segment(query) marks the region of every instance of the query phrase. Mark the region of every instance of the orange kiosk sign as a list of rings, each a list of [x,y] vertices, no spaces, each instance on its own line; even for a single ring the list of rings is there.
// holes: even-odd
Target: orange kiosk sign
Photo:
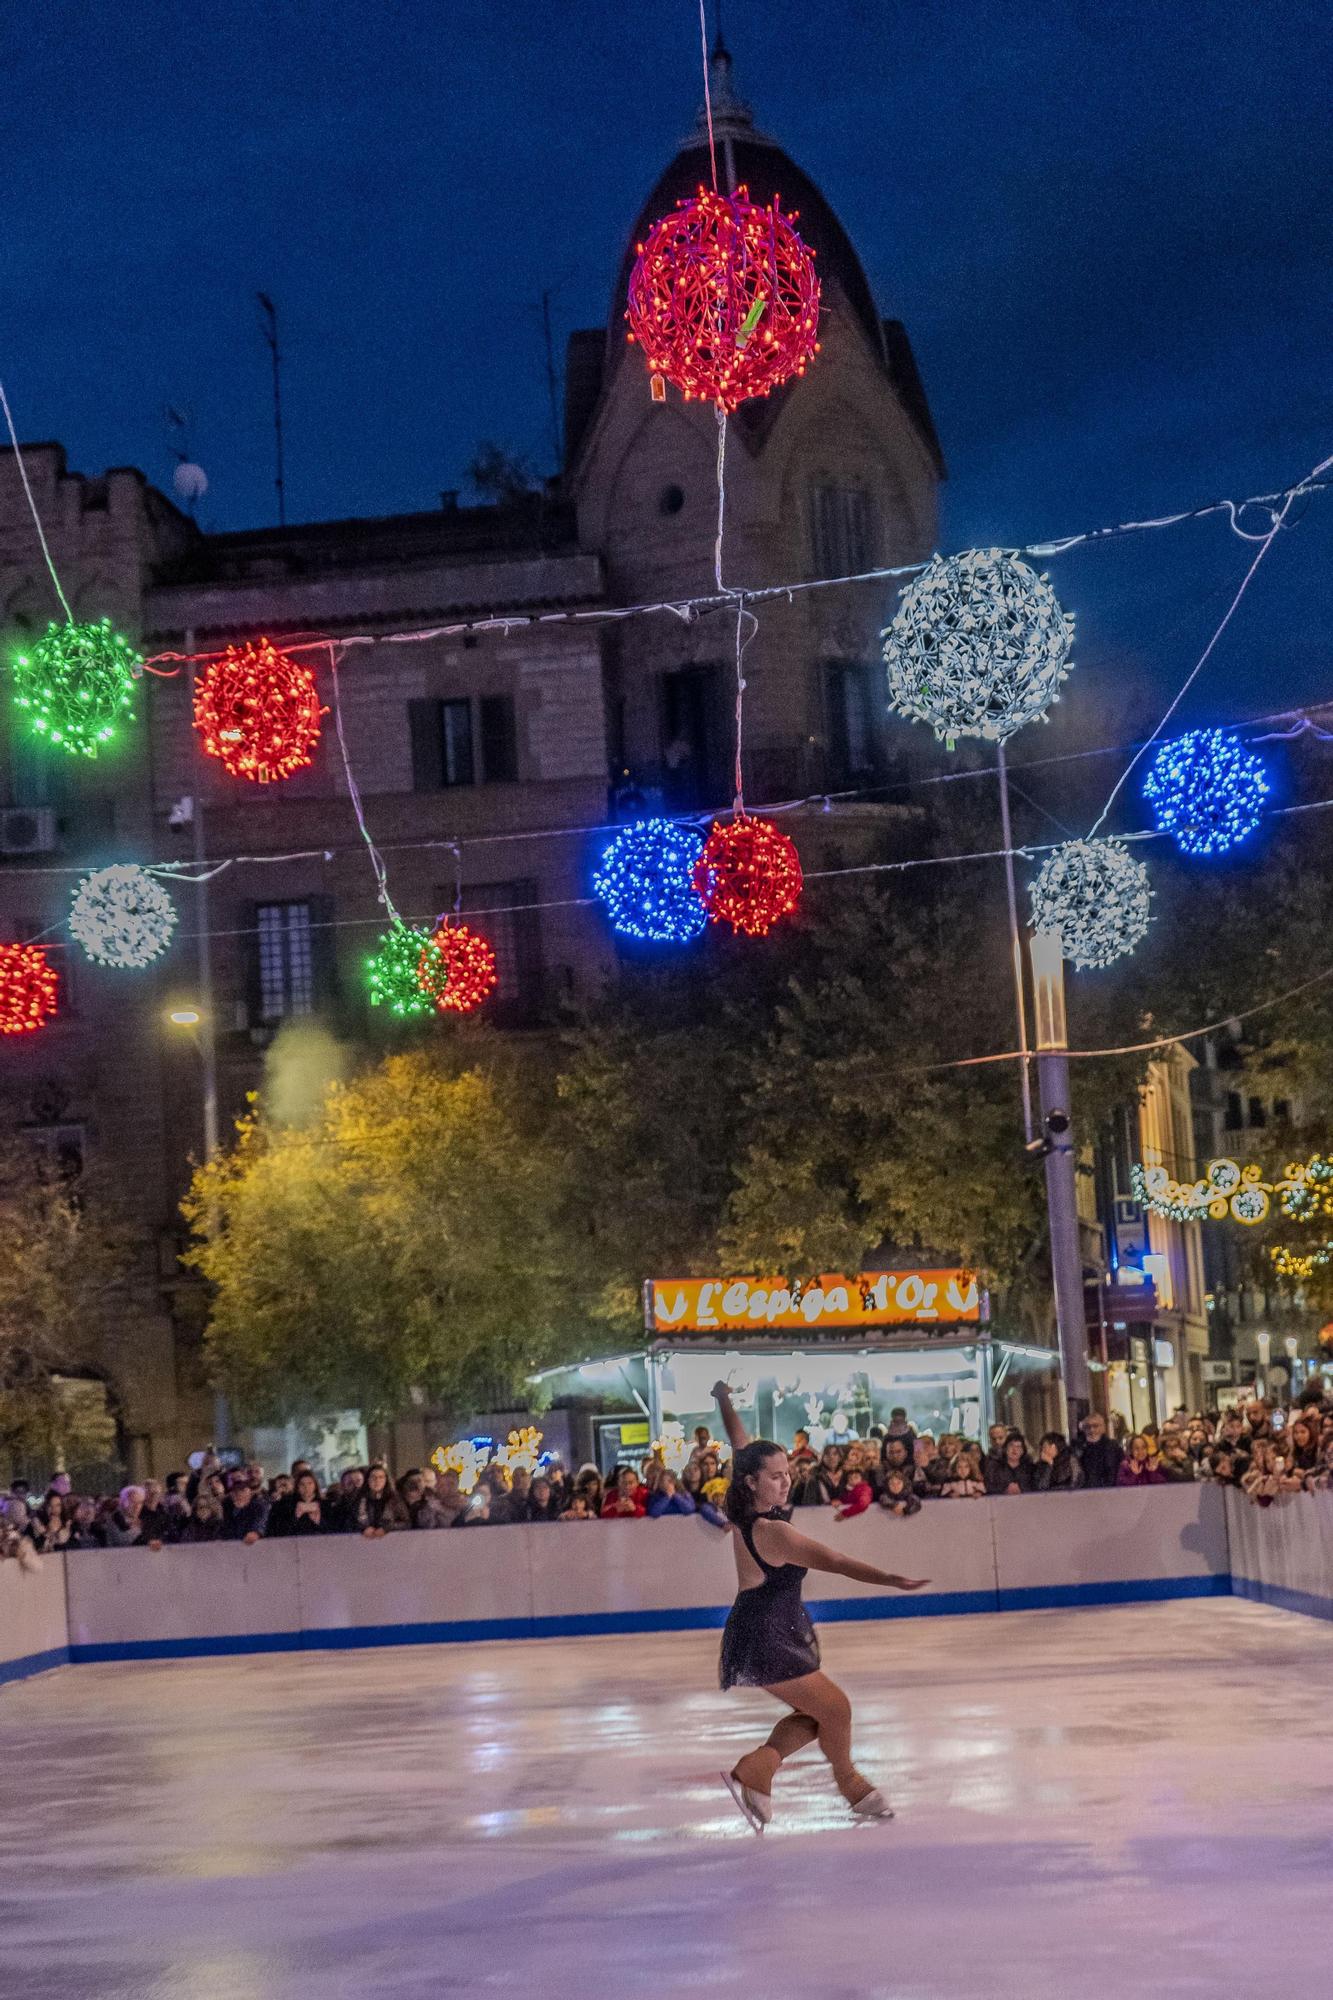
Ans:
[[[858,1330],[887,1326],[981,1324],[988,1317],[987,1302],[973,1271],[947,1268],[861,1273],[854,1277],[826,1274],[805,1279],[734,1277],[649,1280],[645,1288],[646,1323],[650,1334],[777,1331]]]

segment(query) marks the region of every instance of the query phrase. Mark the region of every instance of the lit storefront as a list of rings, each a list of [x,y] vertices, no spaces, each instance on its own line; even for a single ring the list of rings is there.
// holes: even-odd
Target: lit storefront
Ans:
[[[712,1387],[720,1378],[728,1381],[750,1432],[790,1445],[797,1429],[807,1430],[815,1446],[866,1435],[901,1406],[917,1431],[962,1433],[977,1439],[994,1414],[1005,1421],[1043,1422],[1056,1405],[1056,1356],[1051,1350],[991,1337],[988,1300],[971,1273],[962,1270],[916,1269],[795,1280],[742,1278],[655,1280],[646,1285],[644,1348],[546,1372],[539,1379],[552,1401],[599,1399],[638,1415],[633,1440],[662,1437],[667,1426],[681,1425],[687,1437],[696,1425],[715,1422]],[[603,1418],[608,1462],[625,1427]]]

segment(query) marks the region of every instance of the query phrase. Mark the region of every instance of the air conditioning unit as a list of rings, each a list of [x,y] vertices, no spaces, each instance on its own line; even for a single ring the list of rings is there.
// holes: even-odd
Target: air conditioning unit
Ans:
[[[45,807],[11,807],[0,810],[0,854],[12,856],[53,852],[57,846],[57,816],[52,809]]]

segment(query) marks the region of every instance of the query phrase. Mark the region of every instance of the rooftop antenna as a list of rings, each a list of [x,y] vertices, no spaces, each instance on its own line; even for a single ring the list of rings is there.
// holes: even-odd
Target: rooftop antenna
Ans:
[[[208,491],[208,478],[202,467],[194,461],[190,446],[189,432],[192,421],[192,412],[167,405],[163,412],[170,436],[169,449],[176,462],[172,481],[175,494],[185,505],[192,520],[196,518],[198,503]]]
[[[274,399],[274,420],[276,459],[275,487],[276,487],[279,527],[285,527],[285,500],[282,411],[281,400],[281,359],[279,346],[277,310],[271,298],[262,290],[256,294],[261,311],[261,331],[270,349],[272,360]]]
[[[541,294],[546,376],[550,409],[551,431],[555,473],[559,476],[563,468],[563,435],[559,402],[558,379],[555,361],[551,313],[552,288],[546,288]]]

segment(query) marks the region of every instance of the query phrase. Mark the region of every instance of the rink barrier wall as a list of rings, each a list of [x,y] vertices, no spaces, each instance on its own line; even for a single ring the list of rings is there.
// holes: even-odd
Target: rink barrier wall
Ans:
[[[30,1570],[9,1559],[0,1564],[0,1686],[69,1663],[67,1607],[63,1557],[47,1558]]]
[[[1277,1608],[1333,1622],[1333,1492],[1286,1496],[1264,1509],[1233,1489],[1225,1494],[1231,1567],[1234,1594]]]
[[[730,1540],[699,1519],[658,1522],[600,1523],[576,1537],[570,1527],[526,1527],[391,1537],[375,1543],[342,1537],[147,1551],[134,1549],[45,1558],[35,1572],[0,1563],[0,1683],[70,1663],[720,1628],[735,1590]],[[876,1513],[842,1524],[823,1510],[799,1525],[868,1561],[933,1580],[921,1594],[900,1596],[822,1573],[811,1573],[807,1602],[817,1623],[1117,1604],[1227,1594],[1233,1589],[1262,1601],[1333,1618],[1333,1496],[1302,1497],[1299,1505],[1263,1511],[1209,1486],[1182,1487],[929,1505],[907,1523]]]
[[[342,1537],[189,1549],[106,1551],[65,1558],[69,1657],[74,1663],[715,1628],[724,1623],[736,1583],[729,1539],[700,1519],[598,1523],[576,1537],[567,1525],[392,1536],[377,1543]],[[929,1505],[905,1523],[878,1512],[841,1524],[825,1511],[808,1520],[809,1531],[883,1567],[932,1578],[925,1591],[905,1597],[824,1573],[811,1573],[807,1602],[817,1623],[1125,1603],[1230,1593],[1224,1496],[1209,1487],[1182,1487]]]

